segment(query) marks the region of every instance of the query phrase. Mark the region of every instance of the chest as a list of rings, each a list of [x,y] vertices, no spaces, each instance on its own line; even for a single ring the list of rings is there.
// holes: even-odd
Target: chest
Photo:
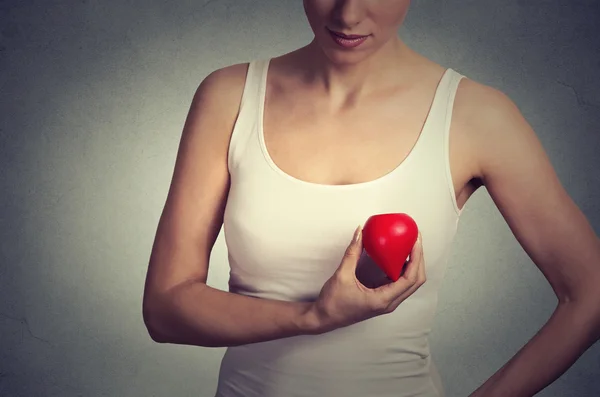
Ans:
[[[279,98],[275,92],[266,96],[262,124],[262,132],[265,145],[271,160],[285,173],[297,179],[313,183],[329,185],[349,185],[375,180],[393,171],[407,159],[420,137],[429,115],[431,104],[431,91],[389,100],[373,101],[366,105],[333,115],[317,103],[306,100]],[[450,128],[449,141],[449,164],[457,203],[460,209],[474,191],[470,184],[474,174],[473,158],[470,154],[467,139],[459,117],[453,117]]]

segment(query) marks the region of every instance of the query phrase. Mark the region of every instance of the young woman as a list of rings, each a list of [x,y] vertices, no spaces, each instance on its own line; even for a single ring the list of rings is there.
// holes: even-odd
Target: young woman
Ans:
[[[221,364],[217,397],[341,396],[348,397],[444,396],[443,388],[430,355],[427,339],[434,316],[438,292],[461,211],[472,193],[484,185],[515,235],[556,292],[559,303],[548,323],[519,353],[471,396],[532,396],[562,374],[600,335],[600,242],[586,219],[564,190],[534,132],[513,103],[499,91],[473,81],[414,52],[396,34],[411,5],[409,0],[304,0],[304,8],[315,38],[309,45],[279,57],[226,67],[209,75],[197,90],[184,128],[169,194],[157,231],[146,280],[143,313],[150,334],[156,342],[228,348]],[[361,238],[347,244],[352,231],[374,213],[405,212],[414,218],[421,233],[400,280],[367,286],[356,269],[370,260],[362,254]],[[228,293],[206,285],[210,253],[222,225],[225,232],[231,270]]]

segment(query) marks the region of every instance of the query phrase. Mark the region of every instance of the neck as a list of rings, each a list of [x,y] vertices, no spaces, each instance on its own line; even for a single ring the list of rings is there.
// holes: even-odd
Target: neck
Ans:
[[[308,61],[309,79],[315,84],[317,89],[324,91],[331,100],[344,106],[355,102],[361,97],[383,86],[389,86],[391,79],[400,75],[399,70],[408,63],[410,50],[398,37],[394,37],[377,51],[366,58],[354,63],[335,63],[326,56],[315,41],[311,42],[306,48],[307,53],[305,57]]]

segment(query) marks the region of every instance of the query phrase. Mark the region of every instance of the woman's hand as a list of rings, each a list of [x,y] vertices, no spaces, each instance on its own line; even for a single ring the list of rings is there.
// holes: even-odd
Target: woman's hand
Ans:
[[[362,252],[362,228],[358,227],[353,240],[347,248],[340,265],[333,275],[324,285],[317,299],[310,308],[309,314],[316,323],[317,333],[322,333],[353,324],[376,316],[393,312],[402,302],[416,291],[426,280],[420,231],[417,240],[412,250],[404,273],[397,281],[372,289],[366,287],[356,278],[356,270],[359,258]]]

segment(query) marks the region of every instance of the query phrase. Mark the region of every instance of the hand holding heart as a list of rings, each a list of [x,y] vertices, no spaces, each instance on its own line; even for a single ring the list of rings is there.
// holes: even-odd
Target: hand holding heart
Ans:
[[[357,263],[363,249],[362,231],[359,226],[354,234],[359,238],[353,240],[346,250],[341,263],[331,278],[326,282],[321,290],[318,298],[312,305],[308,313],[317,324],[317,333],[322,333],[353,324],[376,316],[393,312],[400,304],[417,290],[426,280],[425,270],[422,250],[421,235],[417,230],[418,236],[410,251],[410,258],[406,265],[405,273],[394,281],[374,289],[368,288],[359,281],[356,276]],[[402,265],[406,258],[401,258]]]

